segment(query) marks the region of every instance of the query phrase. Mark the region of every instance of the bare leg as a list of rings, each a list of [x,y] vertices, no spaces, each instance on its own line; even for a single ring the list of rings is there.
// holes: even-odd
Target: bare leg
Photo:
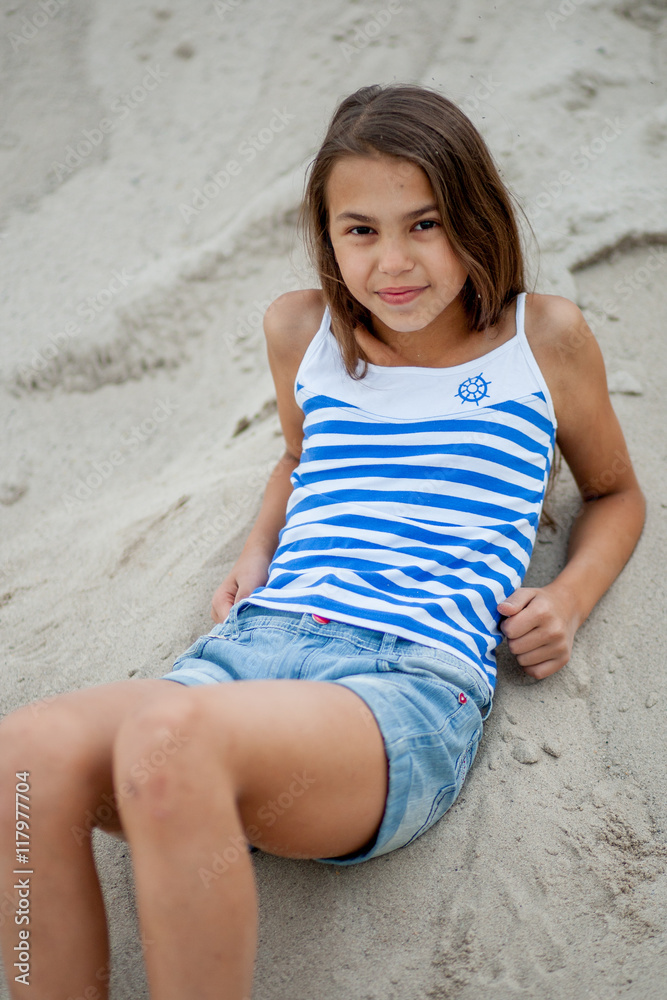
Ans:
[[[146,950],[145,957],[152,998],[236,1000],[250,998],[257,940],[257,898],[247,841],[235,801],[234,788],[219,758],[205,739],[195,739],[196,727],[188,722],[189,691],[183,690],[183,706],[171,706],[172,714],[158,703],[147,708],[119,734],[117,787],[125,791],[119,803],[123,825],[132,855],[138,908]],[[168,731],[175,733],[179,745],[173,760],[164,761],[163,768],[146,781],[130,778],[132,766],[140,759],[160,761]],[[227,871],[220,878],[212,869],[216,852],[222,859],[225,852],[234,863],[217,865]]]
[[[12,996],[56,1000],[72,996],[107,1000],[108,948],[104,910],[90,845],[90,829],[95,824],[109,831],[123,829],[131,847],[152,1000],[209,1000],[241,1000],[250,996],[257,927],[256,893],[245,837],[268,852],[293,857],[335,856],[360,848],[376,831],[385,805],[387,773],[382,739],[372,714],[354,693],[337,684],[294,680],[241,682],[191,689],[158,679],[122,682],[63,695],[47,705],[26,706],[0,723],[0,902],[11,901],[9,918],[0,918],[0,938]],[[31,772],[31,985],[16,985],[11,974],[17,937],[13,916],[15,905],[14,789],[16,772]]]
[[[246,837],[267,852],[292,857],[325,857],[348,853],[367,844],[378,828],[386,799],[387,767],[382,738],[373,715],[353,691],[333,683],[296,680],[257,680],[186,689],[180,702],[144,704],[120,727],[114,757],[114,776],[122,821],[132,852],[141,925],[147,945],[146,960],[152,1000],[246,1000],[250,999],[257,935],[257,899]],[[162,748],[161,766],[149,775],[131,774],[138,759],[149,760]],[[171,755],[164,750],[170,733],[179,744]]]
[[[144,699],[164,695],[167,681],[143,680],[119,682],[64,694],[50,700],[29,704],[0,721],[0,943],[11,996],[39,1000],[65,1000],[68,996],[106,1000],[108,995],[109,955],[104,907],[92,852],[91,829],[107,821],[109,829],[120,829],[114,804],[111,768],[113,741],[125,713]],[[29,866],[17,864],[15,799],[16,773],[30,772]],[[24,868],[35,873],[29,877],[30,925],[14,923],[19,894],[12,887],[27,876],[13,875],[14,870]],[[30,972],[28,985],[15,982],[19,929],[29,929]]]

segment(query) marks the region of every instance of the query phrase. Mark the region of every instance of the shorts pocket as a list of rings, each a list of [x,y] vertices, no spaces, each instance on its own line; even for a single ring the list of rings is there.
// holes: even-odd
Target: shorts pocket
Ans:
[[[209,634],[201,636],[182,654],[177,657],[173,664],[172,670],[176,668],[184,661],[190,659],[200,659],[206,646],[215,636]]]
[[[461,692],[476,702],[482,715],[482,721],[486,720],[492,708],[492,697],[483,678],[475,669],[462,661],[458,661],[447,652],[431,648],[422,647],[425,651],[414,652],[410,650],[397,658],[380,657],[377,662],[378,672],[395,672],[413,675],[432,681],[437,684],[443,684],[456,691],[457,697]]]
[[[478,730],[472,737],[465,751],[459,757],[456,763],[456,779],[457,795],[461,791],[467,775],[474,760],[482,734],[482,730]]]
[[[459,755],[454,763],[454,780],[439,788],[435,795],[427,818],[407,843],[411,843],[442,818],[458,798],[476,754],[483,731],[482,727],[477,727],[470,737],[465,748]]]
[[[405,846],[407,846],[424,833],[445,814],[454,802],[457,796],[457,789],[455,784],[449,784],[439,790],[432,804],[431,809],[426,820],[407,842]]]
[[[202,652],[208,638],[208,636],[201,636],[177,659],[196,658],[200,658]]]

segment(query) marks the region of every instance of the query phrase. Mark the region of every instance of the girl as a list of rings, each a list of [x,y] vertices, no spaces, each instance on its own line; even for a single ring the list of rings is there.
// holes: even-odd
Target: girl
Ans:
[[[643,528],[644,503],[608,396],[600,351],[577,306],[562,297],[526,293],[522,255],[512,204],[483,141],[461,110],[438,94],[416,86],[364,87],[340,104],[310,171],[302,212],[322,288],[283,295],[266,311],[265,331],[286,449],[268,483],[261,511],[235,566],[213,597],[214,626],[161,678],[121,682],[61,695],[40,712],[25,706],[0,723],[0,852],[3,899],[17,899],[14,796],[19,773],[30,786],[30,985],[13,982],[17,926],[9,919],[2,926],[3,957],[13,997],[107,997],[108,930],[91,847],[92,827],[123,835],[130,845],[148,976],[153,1000],[250,998],[257,934],[257,901],[249,845],[274,854],[340,865],[357,864],[407,845],[431,827],[454,802],[477,750],[496,681],[494,651],[504,634],[526,675],[542,680],[567,664],[575,632],[624,566]],[[562,573],[543,588],[522,588],[557,441],[584,497]]]

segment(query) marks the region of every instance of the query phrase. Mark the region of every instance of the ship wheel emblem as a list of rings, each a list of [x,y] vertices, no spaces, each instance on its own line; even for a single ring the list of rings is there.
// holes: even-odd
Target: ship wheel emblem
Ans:
[[[465,380],[459,385],[456,395],[460,398],[462,403],[469,402],[474,402],[478,406],[480,401],[489,395],[488,390],[488,386],[492,382],[484,380],[481,372],[478,376],[472,377]]]

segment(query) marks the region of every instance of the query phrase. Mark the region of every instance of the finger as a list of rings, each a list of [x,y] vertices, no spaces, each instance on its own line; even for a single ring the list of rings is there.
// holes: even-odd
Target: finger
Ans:
[[[531,667],[522,668],[525,674],[537,680],[541,680],[557,672],[565,666],[567,661],[563,662],[562,658],[552,658],[544,661]]]
[[[530,668],[535,667],[550,660],[560,660],[562,666],[566,661],[567,657],[565,652],[562,647],[556,644],[547,644],[532,649],[516,656],[517,661],[522,668]]]
[[[504,619],[500,624],[500,628],[503,633],[508,639],[517,639],[539,629],[543,623],[539,613],[539,609],[529,604],[519,613],[511,617]]]
[[[554,658],[554,650],[548,647],[543,646],[518,655],[516,657],[518,663],[524,669],[534,668],[547,661]]]
[[[516,637],[507,637],[507,644],[511,653],[518,658],[520,655],[525,654],[537,649],[553,646],[555,637],[542,627],[534,627],[524,634],[521,634]]]
[[[506,599],[497,605],[497,609],[501,615],[506,616],[514,615],[525,608],[533,598],[537,591],[533,588],[519,588]]]

